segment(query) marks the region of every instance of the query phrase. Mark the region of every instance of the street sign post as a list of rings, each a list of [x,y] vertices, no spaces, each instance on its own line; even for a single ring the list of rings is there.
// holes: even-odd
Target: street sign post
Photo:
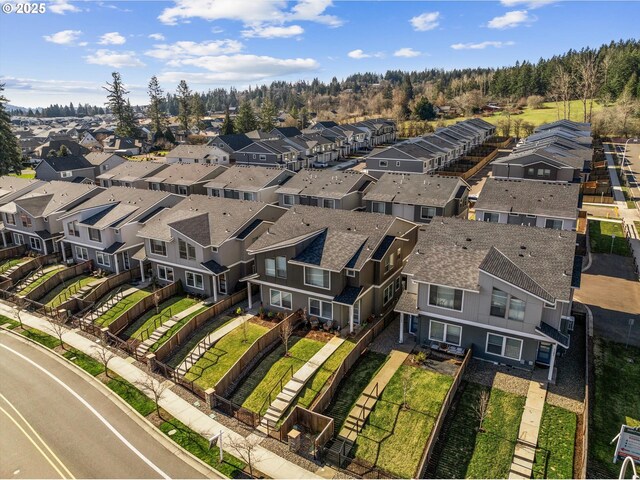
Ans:
[[[209,438],[209,449],[211,449],[219,443],[218,448],[219,446],[219,462],[222,463],[223,461],[223,446],[222,442],[223,432],[222,429],[218,434],[213,436]]]

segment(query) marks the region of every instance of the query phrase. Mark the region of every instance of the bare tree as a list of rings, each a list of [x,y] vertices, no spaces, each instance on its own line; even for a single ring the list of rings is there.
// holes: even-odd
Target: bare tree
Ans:
[[[576,79],[577,86],[580,92],[580,95],[583,106],[583,122],[591,121],[593,102],[596,92],[599,86],[600,74],[600,62],[595,52],[590,50],[586,50],[576,57],[575,66],[577,74]]]
[[[573,78],[571,72],[562,65],[560,63],[556,69],[555,73],[552,78],[551,85],[551,92],[552,96],[556,102],[562,101],[563,107],[563,118],[568,119],[570,116],[570,101],[573,88]],[[560,119],[559,110],[559,104],[557,104],[558,112],[558,119]]]
[[[479,424],[479,431],[484,431],[483,427],[483,423],[488,413],[489,397],[489,391],[483,389],[478,398],[476,403],[473,407],[475,413],[477,417]]]
[[[521,127],[523,122],[522,118],[517,118],[513,120],[513,129],[514,137],[519,138],[520,138]]]
[[[153,296],[153,300],[155,308],[156,314],[156,315],[159,314],[160,297],[158,293],[156,291]]]
[[[116,356],[105,344],[101,344],[98,346],[96,346],[98,358],[104,367],[106,376],[109,377],[109,373],[108,366],[109,362]]]
[[[525,137],[533,134],[535,129],[535,125],[533,123],[529,122],[523,122],[521,125],[521,129],[523,130],[523,134]]]
[[[261,441],[261,438],[255,435],[251,435],[247,437],[236,436],[235,438],[230,435],[227,438],[226,443],[233,449],[235,454],[249,467],[249,473],[251,477],[254,477],[253,469],[261,460],[260,456],[258,455],[256,451]]]
[[[21,316],[22,311],[20,306],[15,306],[14,308],[16,313],[16,317],[20,325],[21,329],[24,329],[24,327]]]
[[[497,125],[501,135],[505,137],[509,137],[511,132],[511,126],[512,128],[511,122],[510,115],[506,115],[505,117],[498,120]]]
[[[531,109],[538,109],[542,108],[544,100],[544,97],[543,97],[539,95],[530,95],[527,99],[527,106]]]
[[[288,320],[282,322],[279,333],[282,341],[285,347],[285,356],[289,356],[288,346],[290,337],[293,333],[293,329],[292,322]]]
[[[162,398],[169,385],[166,381],[161,382],[157,381],[152,377],[146,374],[143,378],[135,382],[136,386],[140,388],[145,394],[150,393],[153,397],[156,407],[156,412],[162,420],[162,417],[159,402]]]
[[[403,371],[401,376],[403,392],[403,403],[402,407],[405,409],[409,409],[408,395],[411,390],[412,386],[411,378],[412,376],[412,371],[410,367],[405,367],[404,371]]]
[[[63,323],[58,322],[52,318],[46,317],[51,329],[59,340],[63,350],[66,350],[64,342],[62,336],[67,330]]]

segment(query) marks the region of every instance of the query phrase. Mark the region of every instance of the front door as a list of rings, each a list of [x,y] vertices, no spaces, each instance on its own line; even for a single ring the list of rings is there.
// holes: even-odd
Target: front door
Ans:
[[[536,363],[549,366],[551,362],[552,348],[552,344],[545,342],[539,342],[538,352],[537,354]]]
[[[130,268],[130,262],[129,255],[128,251],[124,251],[122,254],[123,259],[123,263],[124,269],[129,270]]]
[[[409,317],[408,330],[410,334],[416,335],[417,333],[418,317],[415,315],[409,315]]]

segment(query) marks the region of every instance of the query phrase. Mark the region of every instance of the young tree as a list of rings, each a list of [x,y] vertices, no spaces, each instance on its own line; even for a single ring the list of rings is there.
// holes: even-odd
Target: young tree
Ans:
[[[240,133],[244,133],[249,132],[257,128],[257,122],[256,117],[250,102],[247,98],[240,105],[235,121],[235,129]]]
[[[256,452],[262,439],[259,436],[251,435],[247,437],[233,436],[230,433],[227,437],[226,443],[233,451],[233,453],[239,457],[249,468],[249,473],[251,478],[254,478],[254,472],[253,470],[261,460],[260,456]]]
[[[519,138],[520,138],[521,126],[522,128],[523,120],[521,118],[517,118],[512,121],[513,126],[513,129],[514,137]]]
[[[202,120],[205,115],[205,108],[202,97],[199,93],[194,93],[191,97],[191,110],[192,126],[201,129],[203,125],[202,124]]]
[[[234,122],[231,120],[229,110],[230,109],[226,108],[225,115],[223,123],[221,127],[221,134],[226,135],[228,135],[236,133],[235,131]]]
[[[404,371],[403,371],[401,376],[403,392],[403,403],[402,408],[409,409],[408,395],[412,387],[411,379],[411,375],[412,371],[410,367],[404,367]]]
[[[586,50],[576,57],[575,65],[577,74],[576,79],[583,107],[583,122],[591,121],[593,101],[599,86],[601,64],[599,59],[594,51]]]
[[[151,121],[151,126],[154,137],[161,137],[163,130],[166,126],[164,110],[164,93],[159,84],[157,77],[153,75],[148,85],[149,105],[148,115]]]
[[[417,119],[422,120],[432,120],[436,118],[435,110],[433,106],[430,101],[426,97],[422,97],[416,104],[414,108],[414,114]]]
[[[293,327],[291,321],[285,320],[281,325],[279,334],[285,348],[285,356],[289,356],[288,345],[290,338],[293,333]]]
[[[135,385],[142,390],[144,394],[150,393],[152,396],[156,406],[156,412],[159,418],[163,419],[161,413],[159,402],[162,398],[169,385],[166,381],[159,382],[155,380],[152,376],[148,375],[144,375],[144,377],[135,382]]]
[[[192,112],[192,105],[191,100],[192,94],[190,89],[185,80],[181,80],[177,88],[178,116],[178,122],[184,131],[188,130]]]
[[[527,137],[533,134],[535,129],[535,125],[533,123],[524,121],[526,122],[522,122],[521,127],[524,136]]]
[[[473,407],[475,413],[479,423],[478,428],[480,432],[484,431],[483,427],[483,423],[488,413],[489,397],[489,391],[484,389],[483,389],[478,398],[476,403]]]
[[[263,101],[260,113],[260,119],[259,126],[262,131],[269,132],[275,128],[274,118],[277,116],[277,112],[275,106],[269,98],[267,98]]]
[[[59,322],[52,318],[46,317],[47,320],[51,329],[55,334],[58,339],[63,350],[67,350],[66,349],[64,342],[62,338],[63,335],[67,330],[63,323]]]
[[[126,97],[130,92],[124,88],[120,75],[117,71],[112,73],[113,83],[107,82],[107,86],[103,87],[108,93],[106,103],[116,118],[116,126],[115,133],[120,136],[125,137],[134,137],[137,132],[133,110],[129,102]]]
[[[5,104],[9,101],[3,96],[4,84],[0,84],[0,176],[12,173],[20,174],[22,167],[21,161],[22,155],[19,143],[17,138],[13,133],[11,129],[10,116],[6,110]]]
[[[108,365],[111,360],[117,356],[104,344],[100,344],[99,346],[96,346],[96,351],[99,360],[104,367],[106,376],[109,378],[109,372]]]

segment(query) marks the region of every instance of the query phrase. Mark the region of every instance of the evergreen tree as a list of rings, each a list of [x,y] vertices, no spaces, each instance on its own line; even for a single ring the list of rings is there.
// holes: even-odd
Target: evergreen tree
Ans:
[[[422,120],[432,120],[436,118],[436,114],[433,106],[426,97],[422,97],[416,104],[414,108],[414,114],[417,119]]]
[[[262,104],[260,116],[260,122],[259,126],[262,131],[269,132],[275,127],[274,119],[277,115],[277,112],[275,106],[269,98],[266,98]]]
[[[188,130],[192,112],[191,111],[191,99],[192,93],[185,80],[181,80],[177,88],[178,116],[178,121],[183,131]]]
[[[305,129],[309,125],[307,109],[304,106],[300,111],[298,116],[297,123],[297,127],[301,130]]]
[[[113,83],[107,82],[107,86],[103,88],[108,92],[106,105],[108,105],[112,113],[116,118],[116,127],[115,131],[116,135],[123,137],[134,137],[137,132],[133,110],[129,102],[126,97],[130,92],[124,88],[119,72],[112,72]]]
[[[164,93],[160,86],[156,76],[154,75],[151,79],[148,86],[148,94],[150,100],[148,114],[151,121],[151,130],[154,137],[161,137],[166,124],[164,112]]]
[[[249,100],[245,99],[240,105],[237,115],[235,119],[235,129],[240,133],[244,133],[252,131],[257,128],[257,120],[251,104]]]
[[[176,140],[171,129],[167,128],[166,129],[163,135],[165,139],[169,142],[174,143],[176,143]]]
[[[226,107],[225,116],[221,129],[221,133],[224,135],[227,135],[236,133],[235,130],[234,124],[231,120],[228,107],[227,109]]]
[[[4,84],[0,84],[0,175],[6,175],[10,173],[20,174],[22,166],[21,163],[22,156],[18,140],[11,130],[10,121],[10,116],[6,110],[6,104],[9,101],[3,96]]]
[[[191,111],[192,125],[200,130],[203,127],[202,120],[205,114],[205,110],[203,101],[202,96],[198,93],[194,93],[191,98]]]

